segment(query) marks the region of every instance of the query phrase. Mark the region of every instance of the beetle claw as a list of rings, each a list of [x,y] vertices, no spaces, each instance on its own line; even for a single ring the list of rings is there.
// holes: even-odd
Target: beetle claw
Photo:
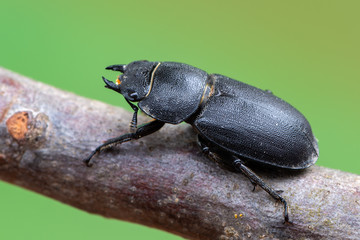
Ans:
[[[116,71],[120,71],[120,72],[124,73],[126,66],[127,65],[112,65],[107,67],[104,69]]]

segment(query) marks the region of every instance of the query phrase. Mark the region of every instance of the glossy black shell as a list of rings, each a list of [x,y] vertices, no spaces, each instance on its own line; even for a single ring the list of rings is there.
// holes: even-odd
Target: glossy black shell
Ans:
[[[258,162],[271,165],[278,167],[292,169],[302,169],[311,166],[316,162],[319,153],[317,142],[313,134],[310,126],[308,122],[302,114],[289,104],[271,93],[221,75],[214,74],[210,76],[215,80],[214,92],[201,107],[191,123],[202,138],[226,152]]]

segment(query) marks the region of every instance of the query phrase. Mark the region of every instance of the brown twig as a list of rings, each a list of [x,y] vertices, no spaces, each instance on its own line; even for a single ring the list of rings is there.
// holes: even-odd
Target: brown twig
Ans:
[[[134,222],[168,231],[190,239],[345,239],[360,239],[360,176],[316,166],[300,172],[254,169],[267,183],[283,191],[282,195],[288,200],[292,225],[283,224],[282,205],[275,202],[263,191],[259,190],[252,192],[252,185],[243,175],[231,172],[218,166],[203,156],[196,144],[196,137],[189,125],[167,126],[158,132],[145,138],[118,146],[95,157],[95,165],[91,168],[86,167],[82,161],[101,141],[127,132],[131,114],[121,109],[80,97],[28,79],[4,69],[0,69],[0,179],[27,188],[81,209],[108,217]]]

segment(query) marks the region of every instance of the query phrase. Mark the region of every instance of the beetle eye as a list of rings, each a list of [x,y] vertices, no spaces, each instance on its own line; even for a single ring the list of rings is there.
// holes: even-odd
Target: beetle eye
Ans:
[[[132,90],[130,90],[128,96],[134,100],[137,100],[138,96],[138,93]]]

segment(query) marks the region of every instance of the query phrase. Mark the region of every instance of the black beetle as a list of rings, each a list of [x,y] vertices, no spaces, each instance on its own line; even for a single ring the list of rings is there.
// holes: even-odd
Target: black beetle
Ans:
[[[268,185],[245,165],[246,162],[253,162],[285,169],[304,169],[314,164],[318,158],[319,152],[317,142],[313,134],[309,123],[301,113],[289,104],[274,95],[269,91],[264,91],[246,84],[218,74],[208,74],[204,71],[186,64],[170,62],[135,61],[126,65],[112,65],[105,69],[123,72],[114,83],[103,77],[106,87],[123,95],[134,111],[130,127],[130,133],[111,139],[96,148],[84,161],[88,166],[92,165],[91,159],[97,153],[110,146],[146,136],[159,130],[165,123],[176,124],[184,121],[192,125],[198,135],[198,141],[203,150],[209,157],[230,167],[234,170],[245,174],[254,186],[258,185],[271,195],[275,199],[283,202],[285,222],[289,223],[287,201]],[[154,120],[137,128],[137,117],[138,107]],[[131,102],[139,102],[137,106]]]

